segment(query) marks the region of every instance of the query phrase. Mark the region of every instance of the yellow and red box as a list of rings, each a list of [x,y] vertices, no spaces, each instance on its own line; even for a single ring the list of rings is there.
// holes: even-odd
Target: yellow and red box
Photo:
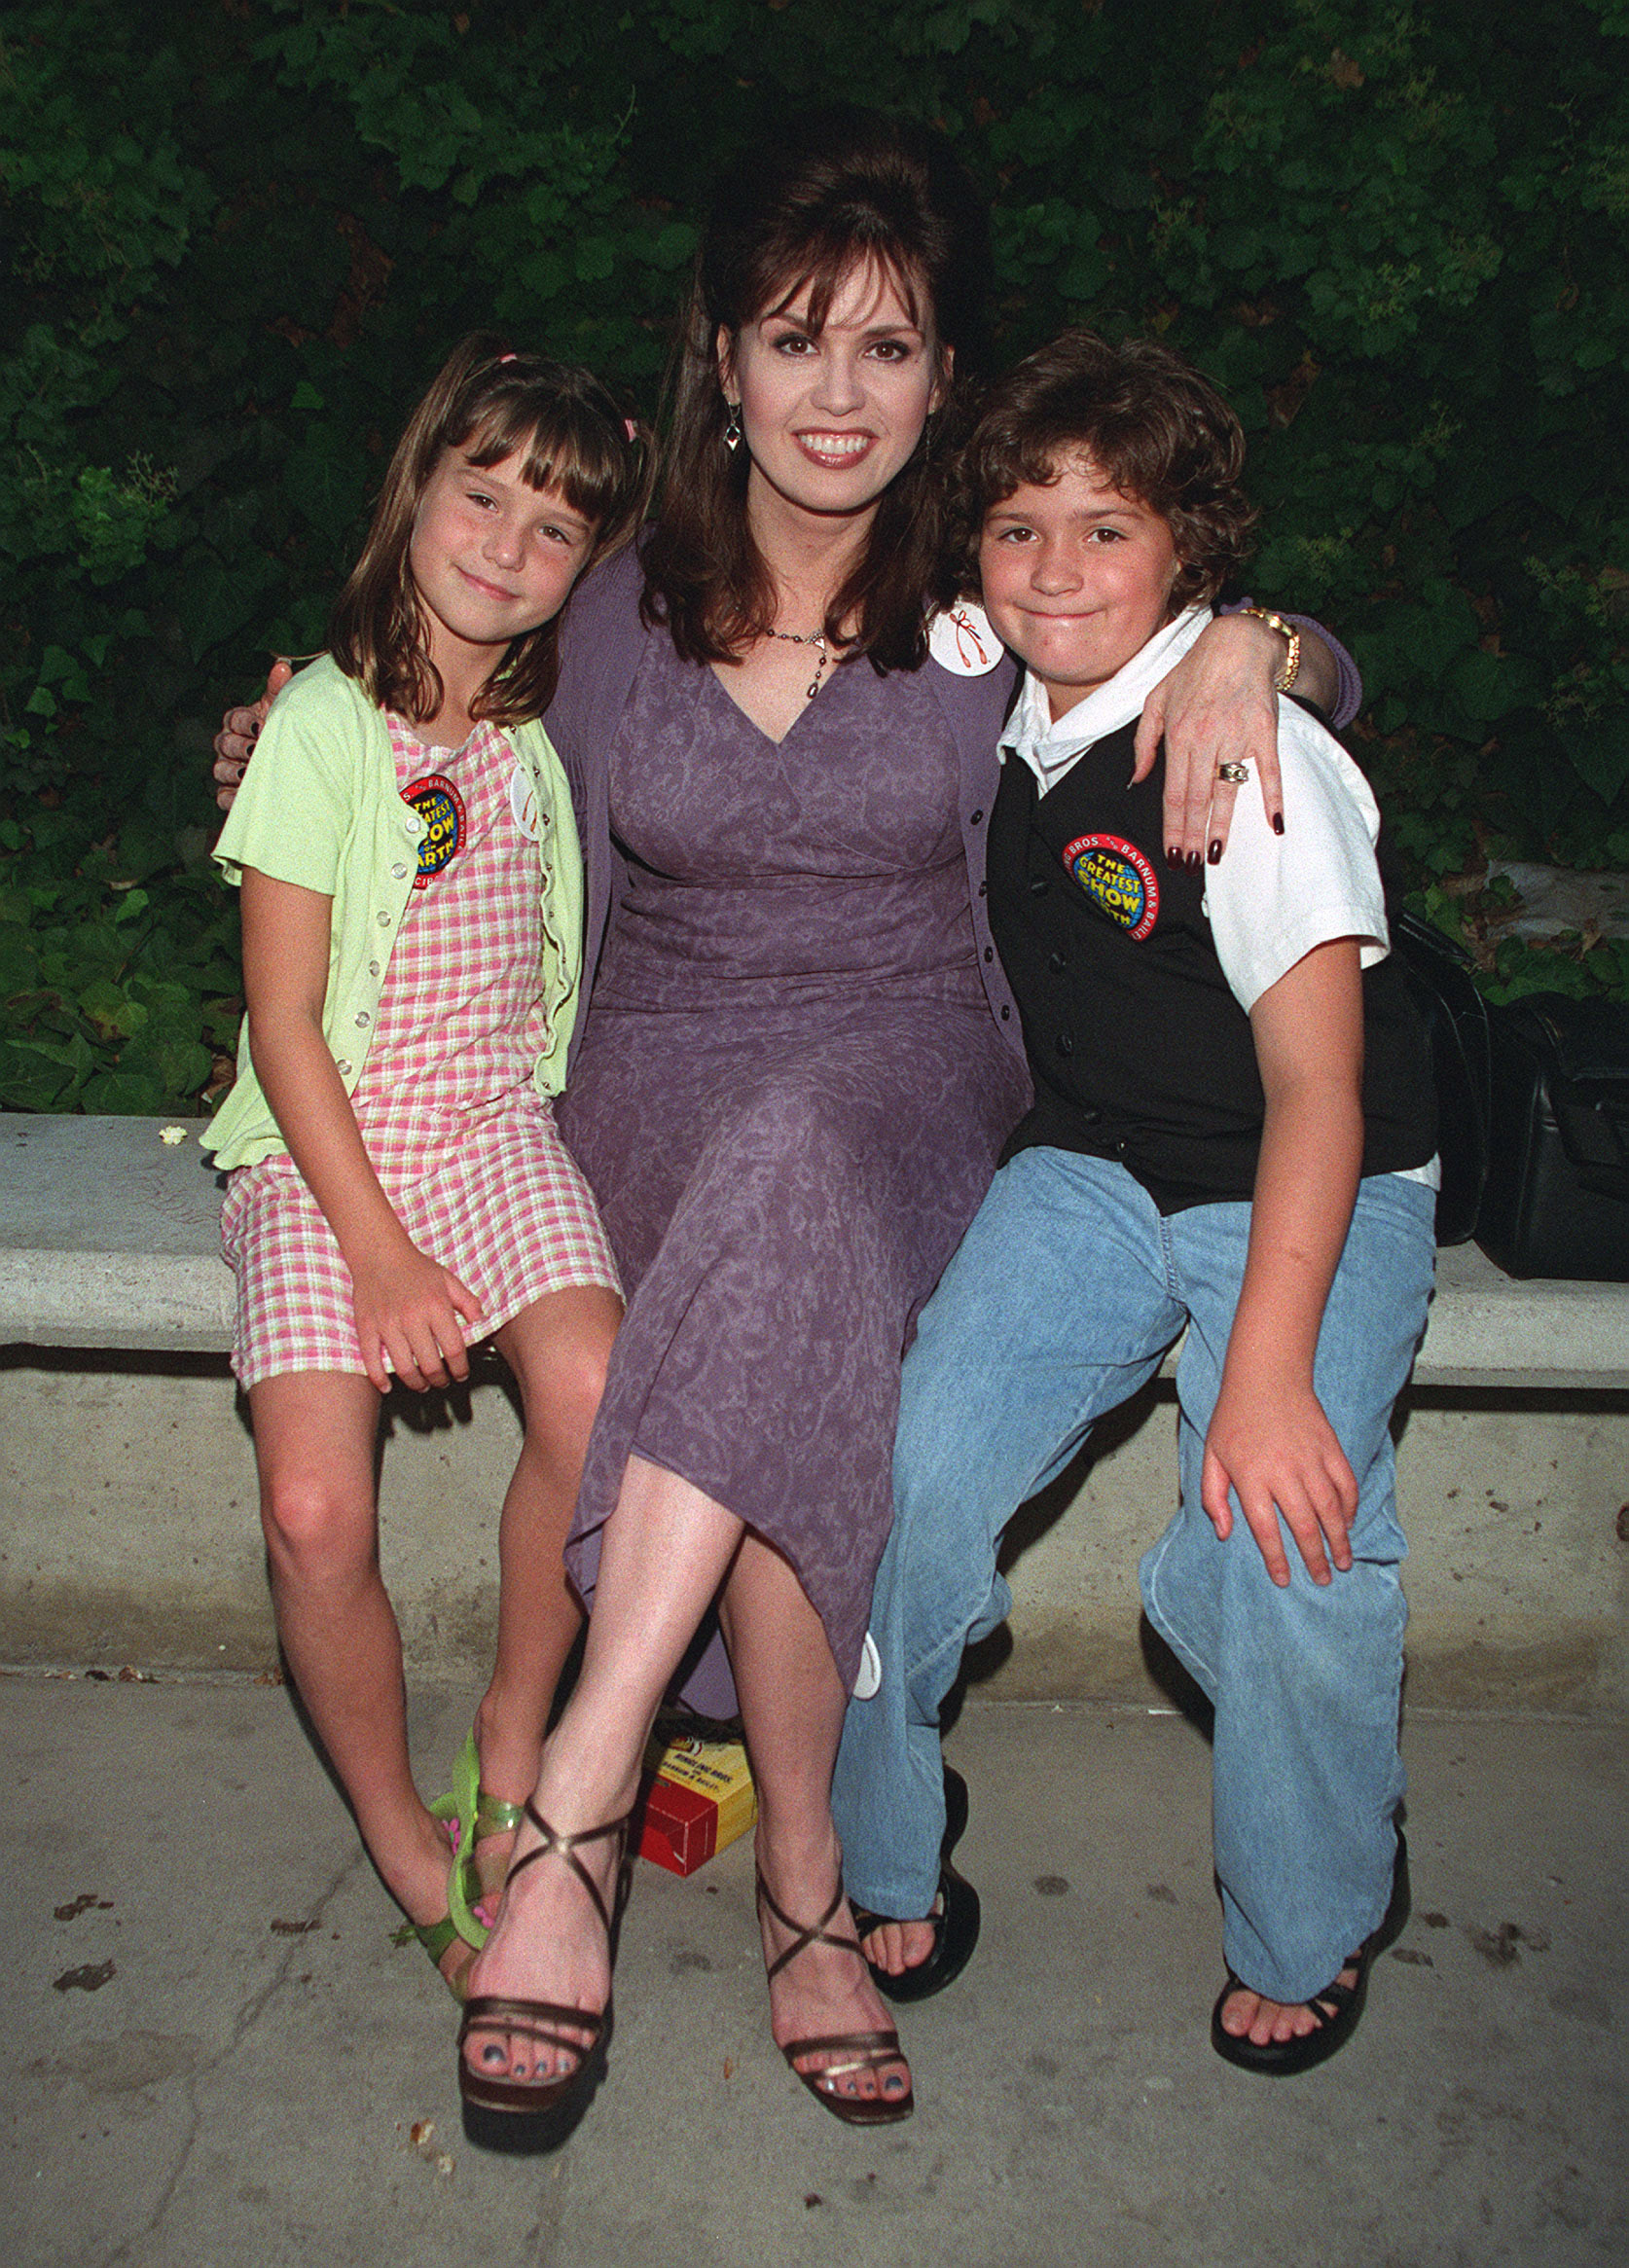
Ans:
[[[659,1723],[646,1753],[646,1795],[639,1855],[680,1876],[689,1875],[746,1831],[756,1819],[756,1799],[744,1747],[742,1741],[683,1727],[666,1718]]]

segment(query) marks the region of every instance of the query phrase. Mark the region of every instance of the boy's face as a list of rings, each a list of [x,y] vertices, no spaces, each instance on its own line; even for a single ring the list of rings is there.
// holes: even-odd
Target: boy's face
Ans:
[[[983,604],[996,631],[1046,691],[1055,721],[1127,663],[1166,621],[1179,562],[1168,523],[1147,505],[1111,487],[1089,457],[1071,457],[1046,485],[1025,485],[991,508],[984,521],[979,554]]]

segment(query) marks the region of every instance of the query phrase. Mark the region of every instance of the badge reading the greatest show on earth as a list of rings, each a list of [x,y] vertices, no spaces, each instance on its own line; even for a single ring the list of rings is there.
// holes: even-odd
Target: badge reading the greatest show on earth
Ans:
[[[419,891],[427,887],[429,881],[447,868],[462,845],[466,821],[465,809],[456,787],[445,775],[429,774],[415,780],[402,790],[402,800],[417,812],[426,827],[418,846],[418,870],[413,886]]]
[[[1074,839],[1062,852],[1065,867],[1100,910],[1138,942],[1145,938],[1155,925],[1159,909],[1159,888],[1154,867],[1140,848],[1123,839],[1104,834],[1090,834]]]
[[[936,614],[929,625],[929,653],[939,665],[958,676],[976,677],[991,673],[1003,659],[1003,648],[982,608],[973,601],[963,600]]]

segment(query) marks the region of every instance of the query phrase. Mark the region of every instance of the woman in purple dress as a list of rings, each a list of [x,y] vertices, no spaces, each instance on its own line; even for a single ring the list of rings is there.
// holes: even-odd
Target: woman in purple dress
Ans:
[[[1028,1092],[1019,1032],[985,920],[982,846],[1010,673],[977,622],[926,624],[939,539],[936,436],[984,283],[982,211],[935,137],[877,121],[849,121],[758,153],[721,196],[687,319],[662,522],[643,551],[586,584],[568,615],[551,731],[572,775],[590,871],[587,962],[594,988],[561,1121],[601,1205],[631,1299],[585,1473],[570,1566],[595,1604],[581,1678],[545,1749],[494,1932],[474,1966],[459,2053],[465,2101],[493,2111],[545,2111],[587,2090],[603,2060],[614,1929],[642,1751],[658,1705],[716,1607],[758,1784],[759,1910],[775,2037],[798,2077],[839,2117],[876,2123],[909,2114],[911,2074],[853,1938],[829,1804],[833,1761],[889,1514],[888,1471],[902,1345],[976,1206]],[[1159,701],[1201,811],[1210,798],[1217,709],[1267,721],[1285,642],[1264,623],[1232,621],[1208,630],[1180,686]],[[1314,693],[1335,691],[1336,659],[1321,647],[1309,666]]]

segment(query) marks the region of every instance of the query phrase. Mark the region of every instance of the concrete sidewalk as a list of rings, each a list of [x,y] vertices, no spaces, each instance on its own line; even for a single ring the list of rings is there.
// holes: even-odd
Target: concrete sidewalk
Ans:
[[[1320,2268],[1577,2268],[1625,2258],[1625,1746],[1621,1728],[1531,1718],[1415,1716],[1408,1726],[1415,1920],[1375,1973],[1364,2026],[1342,2057],[1295,2082],[1260,2082],[1220,2064],[1206,2041],[1220,1932],[1209,1870],[1207,1751],[1185,1720],[1138,1710],[970,1702],[952,1740],[974,1795],[962,1862],[985,1895],[985,1942],[959,1987],[900,2018],[915,2066],[919,2113],[899,2130],[846,2131],[804,2095],[770,2044],[745,1844],[684,1883],[641,1865],[624,1937],[610,2074],[579,2134],[552,2160],[492,2159],[466,2145],[458,2122],[452,2007],[416,1947],[393,1948],[389,1908],[281,1690],[243,1681],[103,1682],[28,1674],[2,1678],[11,2081],[0,2154],[11,2268],[419,2268],[434,2263],[785,2268],[1178,2268],[1313,2262]],[[414,1731],[426,1783],[447,1770],[475,1697],[440,1689],[419,1700]]]

